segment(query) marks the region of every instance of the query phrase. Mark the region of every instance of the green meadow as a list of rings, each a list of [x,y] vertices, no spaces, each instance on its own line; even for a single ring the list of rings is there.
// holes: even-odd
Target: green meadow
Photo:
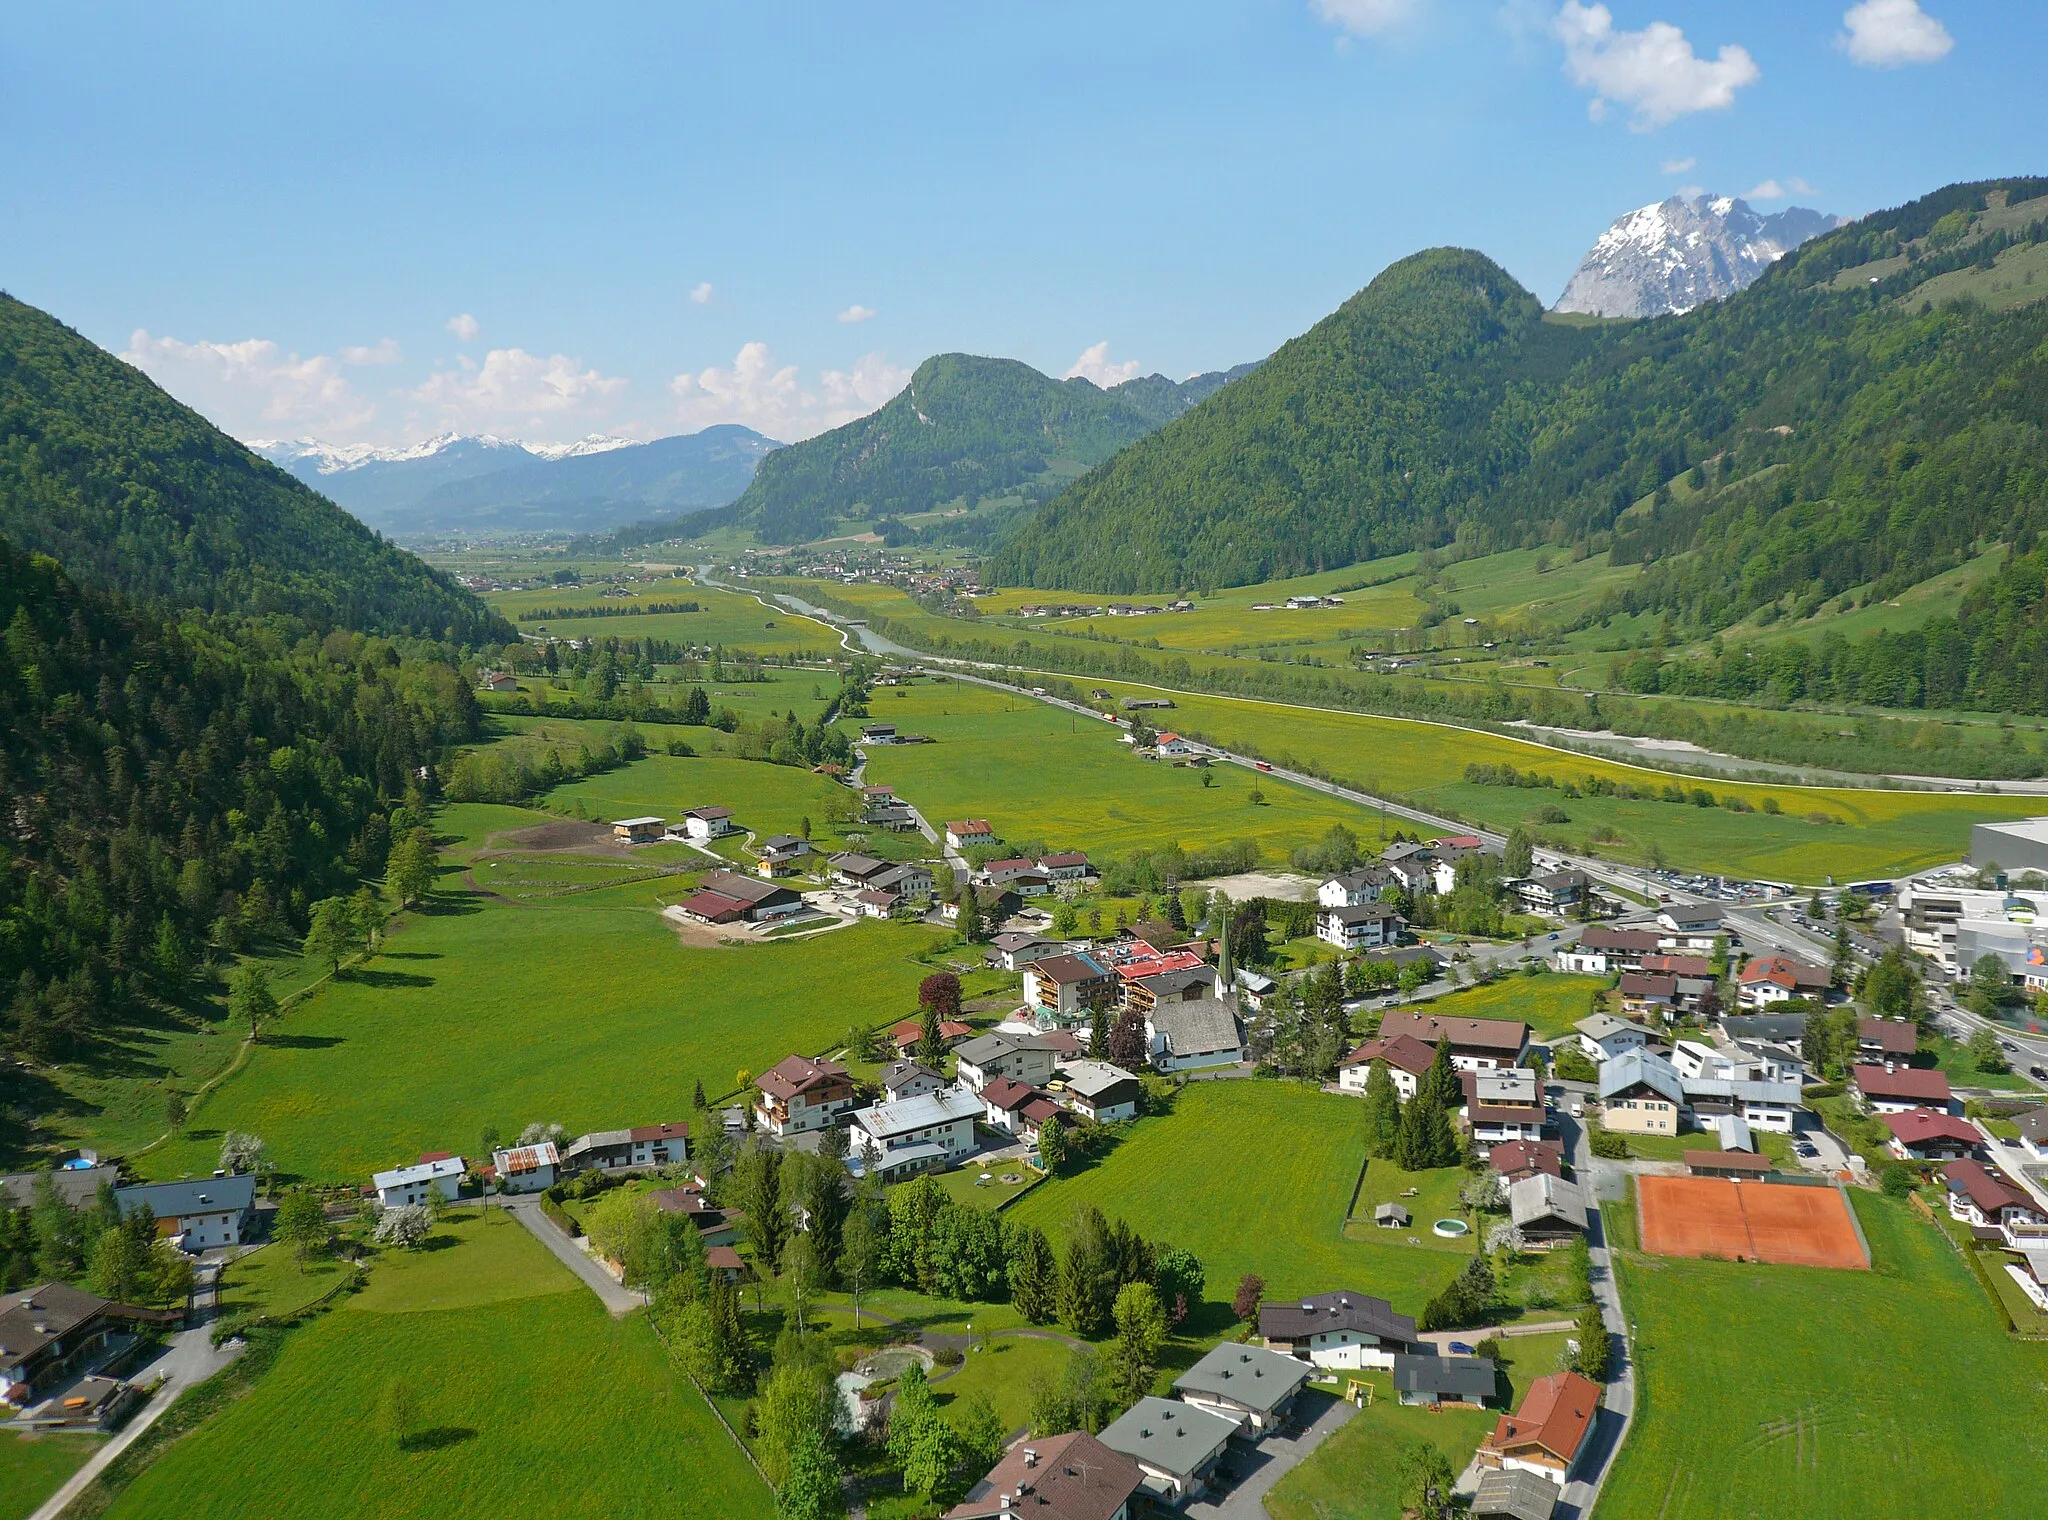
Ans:
[[[1424,1011],[1440,1016],[1523,1020],[1531,1026],[1532,1038],[1538,1042],[1570,1034],[1573,1025],[1591,1012],[1593,995],[1608,986],[1605,978],[1571,975],[1545,971],[1533,976],[1510,974],[1484,985],[1454,992],[1429,1002]]]
[[[340,1520],[366,1516],[446,1517],[544,1515],[590,1520],[649,1514],[729,1520],[771,1515],[774,1499],[659,1344],[642,1314],[618,1322],[508,1214],[457,1213],[441,1226],[429,1250],[380,1258],[369,1287],[289,1335],[275,1362],[247,1394],[169,1448],[117,1497],[108,1514],[126,1520],[206,1515],[209,1520]],[[411,1448],[402,1450],[376,1413],[393,1381],[409,1386],[421,1409]]]
[[[101,1443],[99,1436],[15,1435],[0,1429],[0,1514],[13,1519],[29,1515],[90,1459]]]
[[[2048,1448],[2039,1437],[2048,1409],[2048,1344],[2019,1342],[2006,1333],[1968,1267],[1933,1227],[1901,1203],[1854,1189],[1849,1194],[1872,1248],[1873,1271],[1855,1272],[1646,1257],[1631,1249],[1618,1252],[1623,1301],[1634,1324],[1638,1385],[1635,1421],[1601,1498],[1598,1520],[1656,1516],[1663,1520],[1913,1520],[1930,1515],[2016,1516],[2035,1513],[2048,1483]],[[1620,1242],[1633,1243],[1632,1208],[1608,1206]]]
[[[548,632],[561,639],[616,637],[620,639],[654,638],[754,654],[832,653],[841,649],[839,634],[822,623],[782,609],[768,609],[753,597],[701,585],[683,578],[633,584],[633,598],[606,597],[599,586],[496,593],[485,599],[526,633]],[[608,610],[691,601],[701,609],[693,613],[644,613],[538,621],[518,621],[521,613],[541,609],[594,607]]]

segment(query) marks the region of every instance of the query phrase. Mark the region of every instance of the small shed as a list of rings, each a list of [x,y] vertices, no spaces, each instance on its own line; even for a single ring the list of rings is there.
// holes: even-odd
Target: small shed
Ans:
[[[1375,1221],[1378,1226],[1384,1228],[1406,1228],[1411,1224],[1412,1216],[1407,1208],[1397,1202],[1389,1201],[1378,1205],[1375,1210]]]

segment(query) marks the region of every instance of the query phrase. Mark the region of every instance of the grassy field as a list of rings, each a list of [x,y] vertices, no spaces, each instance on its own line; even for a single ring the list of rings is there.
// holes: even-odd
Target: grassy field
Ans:
[[[1539,1043],[1564,1036],[1591,1011],[1593,995],[1608,985],[1604,978],[1544,971],[1534,976],[1512,974],[1483,985],[1451,993],[1425,1004],[1424,1011],[1440,1016],[1522,1020],[1530,1025],[1533,1039]]]
[[[1377,814],[1308,790],[1260,778],[1263,803],[1251,803],[1252,777],[1231,767],[1208,772],[1136,758],[1111,724],[1089,722],[1025,696],[945,680],[905,687],[903,700],[877,699],[873,712],[936,739],[934,744],[877,748],[870,751],[867,778],[890,784],[936,824],[957,817],[987,817],[1005,839],[1115,853],[1179,842],[1189,848],[1243,838],[1256,841],[1270,860],[1282,860],[1293,846],[1310,842],[1340,821],[1361,834],[1377,828]]]
[[[1413,1313],[1462,1267],[1460,1254],[1380,1240],[1346,1239],[1344,1220],[1364,1157],[1357,1100],[1277,1081],[1227,1081],[1193,1084],[1180,1095],[1170,1115],[1140,1121],[1127,1139],[1098,1164],[1043,1185],[1006,1212],[1006,1218],[1039,1226],[1058,1240],[1077,1206],[1097,1205],[1111,1218],[1121,1215],[1144,1237],[1191,1249],[1206,1267],[1206,1301],[1227,1304],[1242,1273],[1258,1273],[1273,1295],[1285,1296],[1343,1287],[1387,1297],[1401,1313]]]
[[[1965,1264],[1931,1226],[1900,1204],[1854,1189],[1850,1196],[1872,1247],[1873,1269],[1869,1274],[1620,1255],[1621,1288],[1637,1333],[1637,1420],[1603,1495],[1598,1516],[1671,1520],[1777,1520],[1900,1520],[1932,1514],[2014,1516],[2035,1512],[2048,1478],[2048,1449],[2040,1440],[2048,1347],[2007,1337]]]
[[[715,1518],[770,1515],[773,1499],[662,1349],[641,1315],[617,1322],[515,1220],[498,1212],[488,1222],[457,1216],[442,1227],[434,1248],[377,1263],[371,1287],[292,1335],[272,1368],[250,1394],[171,1448],[122,1495],[108,1513],[123,1520],[205,1514],[211,1520],[300,1517],[535,1515],[611,1520],[622,1513]],[[402,1451],[373,1413],[393,1379],[408,1384],[419,1399],[426,1436]]]
[[[335,1290],[352,1274],[353,1268],[332,1258],[310,1259],[302,1268],[290,1247],[274,1243],[239,1257],[223,1269],[218,1299],[221,1314],[286,1320]]]
[[[1673,1136],[1628,1133],[1625,1137],[1632,1156],[1653,1160],[1682,1161],[1686,1152],[1694,1150],[1719,1150],[1720,1141],[1717,1133],[1697,1130]],[[1787,1171],[1797,1171],[1790,1137],[1769,1131],[1753,1130],[1752,1135],[1758,1151]]]
[[[694,613],[654,613],[519,623],[522,632],[536,633],[544,630],[562,638],[653,638],[756,654],[832,653],[841,649],[839,635],[824,624],[784,610],[768,610],[752,597],[700,585],[680,578],[634,584],[632,600],[604,596],[600,585],[498,593],[486,597],[495,610],[517,621],[520,612],[546,608],[621,607],[696,601],[701,609]]]
[[[1459,1167],[1415,1173],[1407,1172],[1387,1161],[1369,1162],[1346,1230],[1347,1238],[1449,1252],[1461,1258],[1473,1255],[1473,1237],[1454,1239],[1433,1235],[1432,1222],[1447,1217],[1472,1222],[1472,1214],[1459,1203],[1459,1190],[1469,1178]],[[1381,1228],[1374,1220],[1375,1207],[1384,1202],[1395,1202],[1410,1211],[1411,1223],[1405,1228]],[[1404,1196],[1413,1188],[1415,1196]]]
[[[976,1392],[986,1392],[1002,1418],[1004,1430],[1017,1430],[1027,1422],[1033,1378],[1042,1371],[1056,1379],[1072,1352],[1062,1341],[1037,1336],[993,1335],[969,1352],[960,1368],[933,1385],[941,1407],[957,1418],[960,1406]]]
[[[19,1520],[32,1512],[91,1457],[102,1441],[98,1436],[23,1436],[11,1434],[0,1428],[0,1518]]]

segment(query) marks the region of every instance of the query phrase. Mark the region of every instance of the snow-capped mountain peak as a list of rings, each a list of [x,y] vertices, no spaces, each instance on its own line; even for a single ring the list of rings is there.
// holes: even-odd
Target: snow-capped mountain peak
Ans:
[[[1553,310],[1616,317],[1642,317],[1687,311],[1702,302],[1726,297],[1750,285],[1771,263],[1806,241],[1843,223],[1841,218],[1797,206],[1765,217],[1738,197],[1701,195],[1672,197],[1621,216],[1600,237],[1578,267]]]
[[[370,465],[399,463],[430,459],[460,445],[475,451],[506,451],[541,459],[554,460],[604,452],[632,445],[636,440],[595,433],[570,443],[533,443],[486,434],[463,434],[449,431],[409,445],[392,447],[365,444],[335,445],[307,436],[292,440],[249,440],[249,449],[285,468],[309,463],[318,475],[329,475],[356,470]]]

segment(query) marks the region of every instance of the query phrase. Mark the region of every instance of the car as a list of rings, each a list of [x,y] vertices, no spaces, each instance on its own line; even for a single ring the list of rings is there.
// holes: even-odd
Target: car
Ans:
[[[2036,1064],[2029,1067],[2029,1075],[2037,1080],[2048,1081],[2048,1068]]]
[[[1817,1148],[1808,1142],[1800,1141],[1794,1144],[1794,1150],[1797,1155],[1806,1158],[1812,1158],[1818,1155]]]
[[[1476,1355],[1475,1349],[1473,1345],[1460,1341],[1453,1341],[1448,1343],[1448,1352],[1453,1355]]]

